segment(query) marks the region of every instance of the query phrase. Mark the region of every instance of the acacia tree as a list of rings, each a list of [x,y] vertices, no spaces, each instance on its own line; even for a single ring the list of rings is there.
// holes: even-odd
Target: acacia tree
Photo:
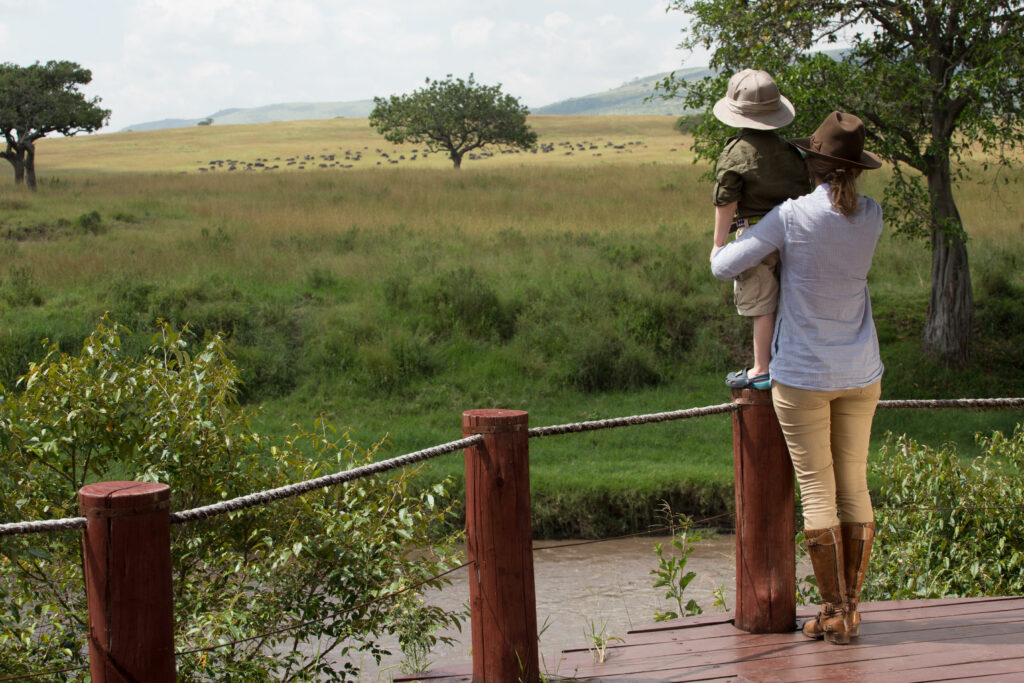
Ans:
[[[35,142],[50,133],[59,133],[66,136],[98,130],[108,121],[111,111],[99,108],[100,97],[87,98],[77,88],[92,81],[91,71],[69,61],[50,61],[43,65],[38,63],[25,67],[9,63],[0,64],[0,127],[7,146],[0,155],[14,166],[15,184],[25,183],[30,189],[36,189],[35,158]]]
[[[728,74],[745,67],[761,68],[772,72],[799,112],[792,129],[808,133],[832,110],[852,111],[867,122],[870,148],[892,164],[893,171],[884,199],[887,222],[903,234],[928,240],[932,249],[931,291],[923,338],[924,351],[949,365],[962,365],[969,361],[974,309],[966,242],[967,234],[956,205],[953,187],[968,174],[965,162],[972,154],[1001,165],[1012,164],[1012,150],[1024,144],[1024,5],[1020,0],[693,0],[670,0],[669,9],[688,13],[692,21],[679,47],[713,49],[710,66],[720,74],[689,85],[668,76],[659,86],[665,97],[685,91],[687,108],[706,108],[724,93]],[[716,156],[724,137],[709,111],[696,133],[695,151],[704,159]],[[837,41],[842,36],[851,47],[832,54],[808,52],[812,48]]]
[[[537,136],[526,123],[528,108],[511,95],[502,94],[500,84],[491,86],[476,83],[472,74],[464,81],[449,74],[443,82],[426,79],[427,87],[407,95],[374,98],[375,105],[368,122],[388,140],[395,143],[412,142],[426,144],[431,151],[446,151],[456,169],[460,168],[463,157],[468,152],[489,145],[495,145],[527,149],[536,144]]]

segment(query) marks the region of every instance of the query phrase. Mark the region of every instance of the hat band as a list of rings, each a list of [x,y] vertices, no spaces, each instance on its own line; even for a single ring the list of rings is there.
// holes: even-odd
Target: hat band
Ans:
[[[731,100],[727,100],[729,110],[733,113],[741,115],[771,112],[779,109],[780,98],[776,97],[774,99],[762,102],[754,102]]]

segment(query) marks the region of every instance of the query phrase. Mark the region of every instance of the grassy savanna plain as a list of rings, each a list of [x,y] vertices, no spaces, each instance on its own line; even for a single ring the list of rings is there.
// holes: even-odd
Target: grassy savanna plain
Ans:
[[[530,118],[540,137],[539,150],[486,154],[454,171],[443,153],[424,156],[422,146],[388,144],[360,119],[194,128],[43,140],[36,155],[41,188],[33,195],[5,181],[0,186],[0,381],[9,386],[41,352],[44,337],[74,352],[105,311],[135,332],[124,342],[140,352],[148,345],[158,317],[189,326],[195,339],[219,330],[229,335],[244,381],[242,400],[263,406],[257,429],[278,434],[322,416],[363,443],[387,438],[392,456],[459,438],[462,410],[491,407],[528,410],[534,426],[718,404],[730,400],[721,378],[749,359],[749,325],[732,312],[730,284],[714,281],[707,266],[712,214],[707,165],[692,163],[688,138],[672,130],[673,117],[536,117]],[[958,201],[968,232],[977,309],[974,362],[966,370],[948,370],[921,356],[919,341],[929,292],[929,246],[884,233],[871,275],[871,288],[886,370],[883,398],[1020,396],[1024,387],[1024,210],[1019,171],[983,168],[979,159],[972,179],[959,188]],[[532,440],[531,477],[538,536],[598,536],[642,529],[654,522],[659,499],[701,517],[732,506],[731,418],[717,417]],[[909,434],[923,443],[955,442],[966,457],[975,453],[974,432],[1013,429],[1018,411],[880,411],[874,432],[874,453],[888,431]],[[462,455],[452,453],[425,466],[424,481],[462,472]],[[884,171],[864,176],[863,192],[880,198],[886,176]]]

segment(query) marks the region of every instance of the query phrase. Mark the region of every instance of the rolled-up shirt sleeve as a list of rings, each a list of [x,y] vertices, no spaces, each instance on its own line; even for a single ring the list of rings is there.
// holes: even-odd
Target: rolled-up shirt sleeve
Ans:
[[[764,260],[768,255],[777,250],[782,254],[784,242],[784,220],[779,207],[775,207],[757,223],[746,230],[742,236],[718,250],[711,259],[712,274],[719,280],[730,280]]]
[[[742,198],[743,186],[744,183],[742,175],[735,171],[719,169],[716,180],[713,192],[713,204],[716,206],[724,206],[733,202],[737,202]]]

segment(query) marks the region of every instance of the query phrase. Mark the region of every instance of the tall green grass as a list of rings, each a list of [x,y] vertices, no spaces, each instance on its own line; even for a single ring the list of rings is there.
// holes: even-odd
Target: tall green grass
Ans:
[[[40,354],[43,337],[75,350],[104,310],[135,331],[130,345],[142,353],[158,318],[188,325],[195,340],[219,330],[229,335],[244,378],[242,399],[264,405],[261,428],[272,431],[322,415],[368,442],[388,434],[395,454],[458,438],[462,410],[486,406],[529,410],[533,426],[728,402],[721,376],[749,361],[749,326],[732,311],[730,286],[713,280],[707,265],[711,228],[710,186],[683,152],[687,142],[655,119],[596,124],[585,118],[542,117],[550,143],[599,137],[633,142],[634,155],[494,158],[469,163],[459,173],[443,165],[252,173],[120,173],[126,149],[155,160],[176,144],[198,159],[215,155],[203,143],[250,145],[249,154],[263,154],[247,125],[211,138],[209,130],[145,136],[155,148],[132,148],[127,138],[48,141],[54,171],[40,153],[41,190],[34,195],[0,184],[0,381],[8,385]],[[976,360],[966,371],[948,371],[921,357],[919,342],[929,291],[930,256],[927,245],[884,234],[870,279],[885,365],[884,398],[1021,395],[1024,385],[1024,282],[1021,265],[1022,200],[983,174],[960,189],[977,297]],[[686,422],[537,440],[531,443],[535,522],[544,535],[598,534],[635,529],[654,522],[658,499],[669,498],[674,509],[702,516],[727,510],[731,499],[731,427],[727,415]],[[1016,412],[882,412],[876,418],[876,444],[887,429],[930,443],[954,440],[969,455],[974,431],[1012,428]],[[432,462],[427,477],[462,472],[459,455]],[[329,131],[363,137],[330,139],[334,147],[374,142],[351,125]],[[865,192],[880,197],[885,173],[865,175]],[[329,144],[308,131],[289,143],[311,149]],[[108,160],[101,170],[82,170],[97,159]]]

